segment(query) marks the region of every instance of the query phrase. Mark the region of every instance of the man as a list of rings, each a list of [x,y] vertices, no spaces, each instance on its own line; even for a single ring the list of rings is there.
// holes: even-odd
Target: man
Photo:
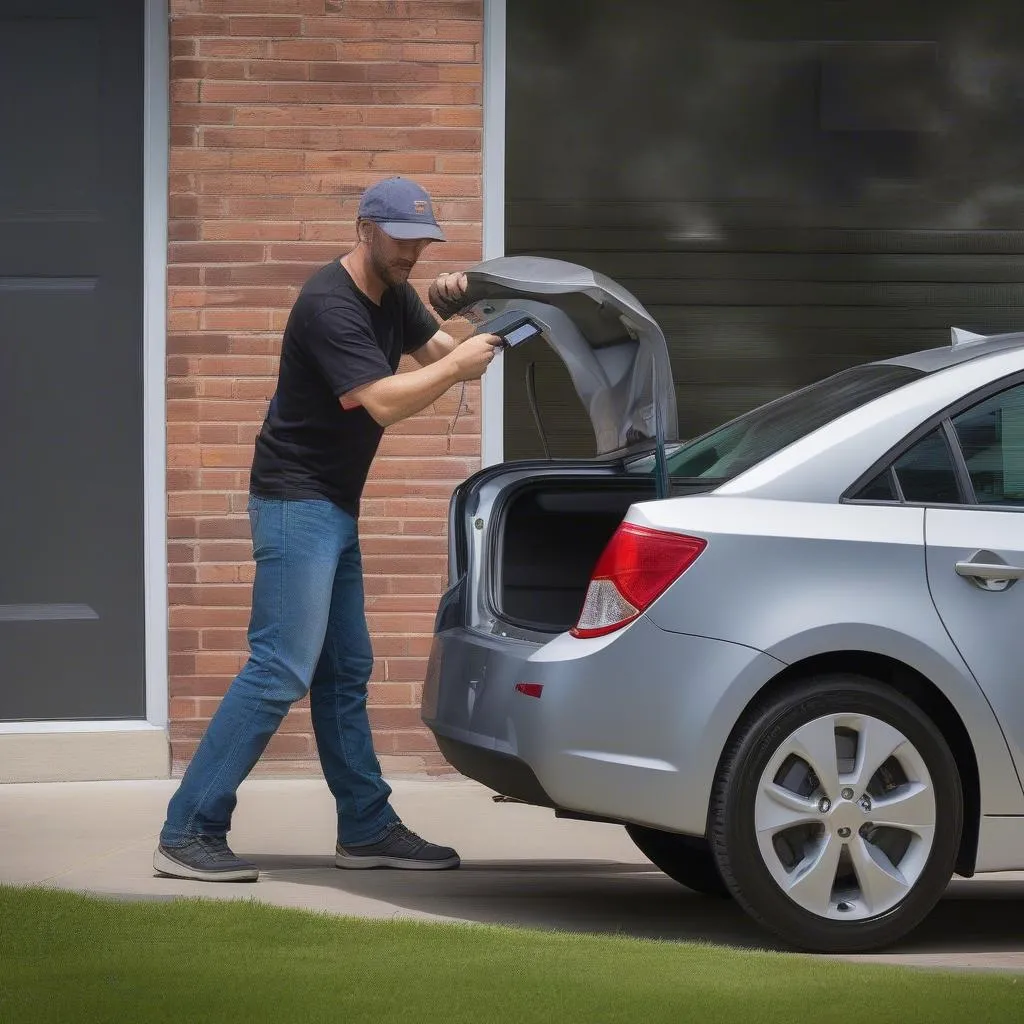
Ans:
[[[455,850],[426,842],[406,828],[394,810],[373,746],[365,705],[373,658],[367,626],[357,525],[362,489],[385,428],[424,409],[457,383],[480,378],[493,359],[500,339],[481,334],[458,344],[436,323],[407,280],[429,242],[444,239],[427,193],[409,179],[395,178],[374,184],[360,199],[355,250],[321,269],[306,283],[292,310],[283,337],[278,384],[255,447],[250,482],[249,514],[256,567],[248,640],[252,654],[221,702],[170,804],[154,858],[154,869],[167,876],[216,881],[257,880],[258,867],[235,856],[226,842],[238,786],[249,774],[292,703],[308,694],[320,761],[338,810],[337,866],[344,868],[452,869],[461,863]],[[467,285],[464,274],[441,275],[430,288],[431,303],[448,315]],[[410,353],[421,367],[407,373],[396,374],[401,355]]]

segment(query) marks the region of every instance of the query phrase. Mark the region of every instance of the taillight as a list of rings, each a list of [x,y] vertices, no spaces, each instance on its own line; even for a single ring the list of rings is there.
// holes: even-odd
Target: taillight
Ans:
[[[623,627],[643,613],[661,594],[693,564],[708,544],[704,539],[655,530],[624,522],[619,527],[602,554],[593,572],[585,603],[577,625],[571,632],[576,638],[590,638],[606,635]]]

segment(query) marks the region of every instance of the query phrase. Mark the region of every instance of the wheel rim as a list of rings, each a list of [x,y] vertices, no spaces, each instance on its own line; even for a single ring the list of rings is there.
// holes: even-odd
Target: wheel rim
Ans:
[[[760,855],[776,883],[787,896],[806,911],[825,919],[859,920],[887,913],[909,894],[925,869],[933,845],[936,825],[936,807],[933,783],[922,755],[900,731],[880,719],[865,715],[840,714],[820,717],[798,728],[781,744],[760,777],[755,803],[755,825]]]

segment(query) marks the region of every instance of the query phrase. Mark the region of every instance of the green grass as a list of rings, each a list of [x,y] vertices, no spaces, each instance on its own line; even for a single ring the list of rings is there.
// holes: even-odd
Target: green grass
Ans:
[[[0,886],[0,1020],[6,1024],[118,1022],[124,1024],[261,1021],[344,1024],[387,1021],[486,1024],[493,1022],[665,1022],[710,1024],[745,1021],[825,1024],[1024,1021],[1024,982],[1002,974],[936,973],[693,945],[471,926],[362,921],[267,907],[248,901],[118,902],[53,891]]]

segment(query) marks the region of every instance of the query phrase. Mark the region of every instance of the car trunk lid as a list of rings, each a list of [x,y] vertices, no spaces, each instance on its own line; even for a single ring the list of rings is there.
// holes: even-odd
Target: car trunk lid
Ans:
[[[565,364],[575,389],[589,416],[599,457],[644,442],[654,442],[659,497],[669,494],[664,458],[665,442],[678,436],[677,407],[666,340],[660,327],[634,295],[608,277],[575,264],[537,256],[512,256],[485,261],[467,271],[468,286],[463,307],[458,312],[483,333],[498,319],[507,322],[509,315],[519,314],[533,318],[542,328],[542,337]]]

